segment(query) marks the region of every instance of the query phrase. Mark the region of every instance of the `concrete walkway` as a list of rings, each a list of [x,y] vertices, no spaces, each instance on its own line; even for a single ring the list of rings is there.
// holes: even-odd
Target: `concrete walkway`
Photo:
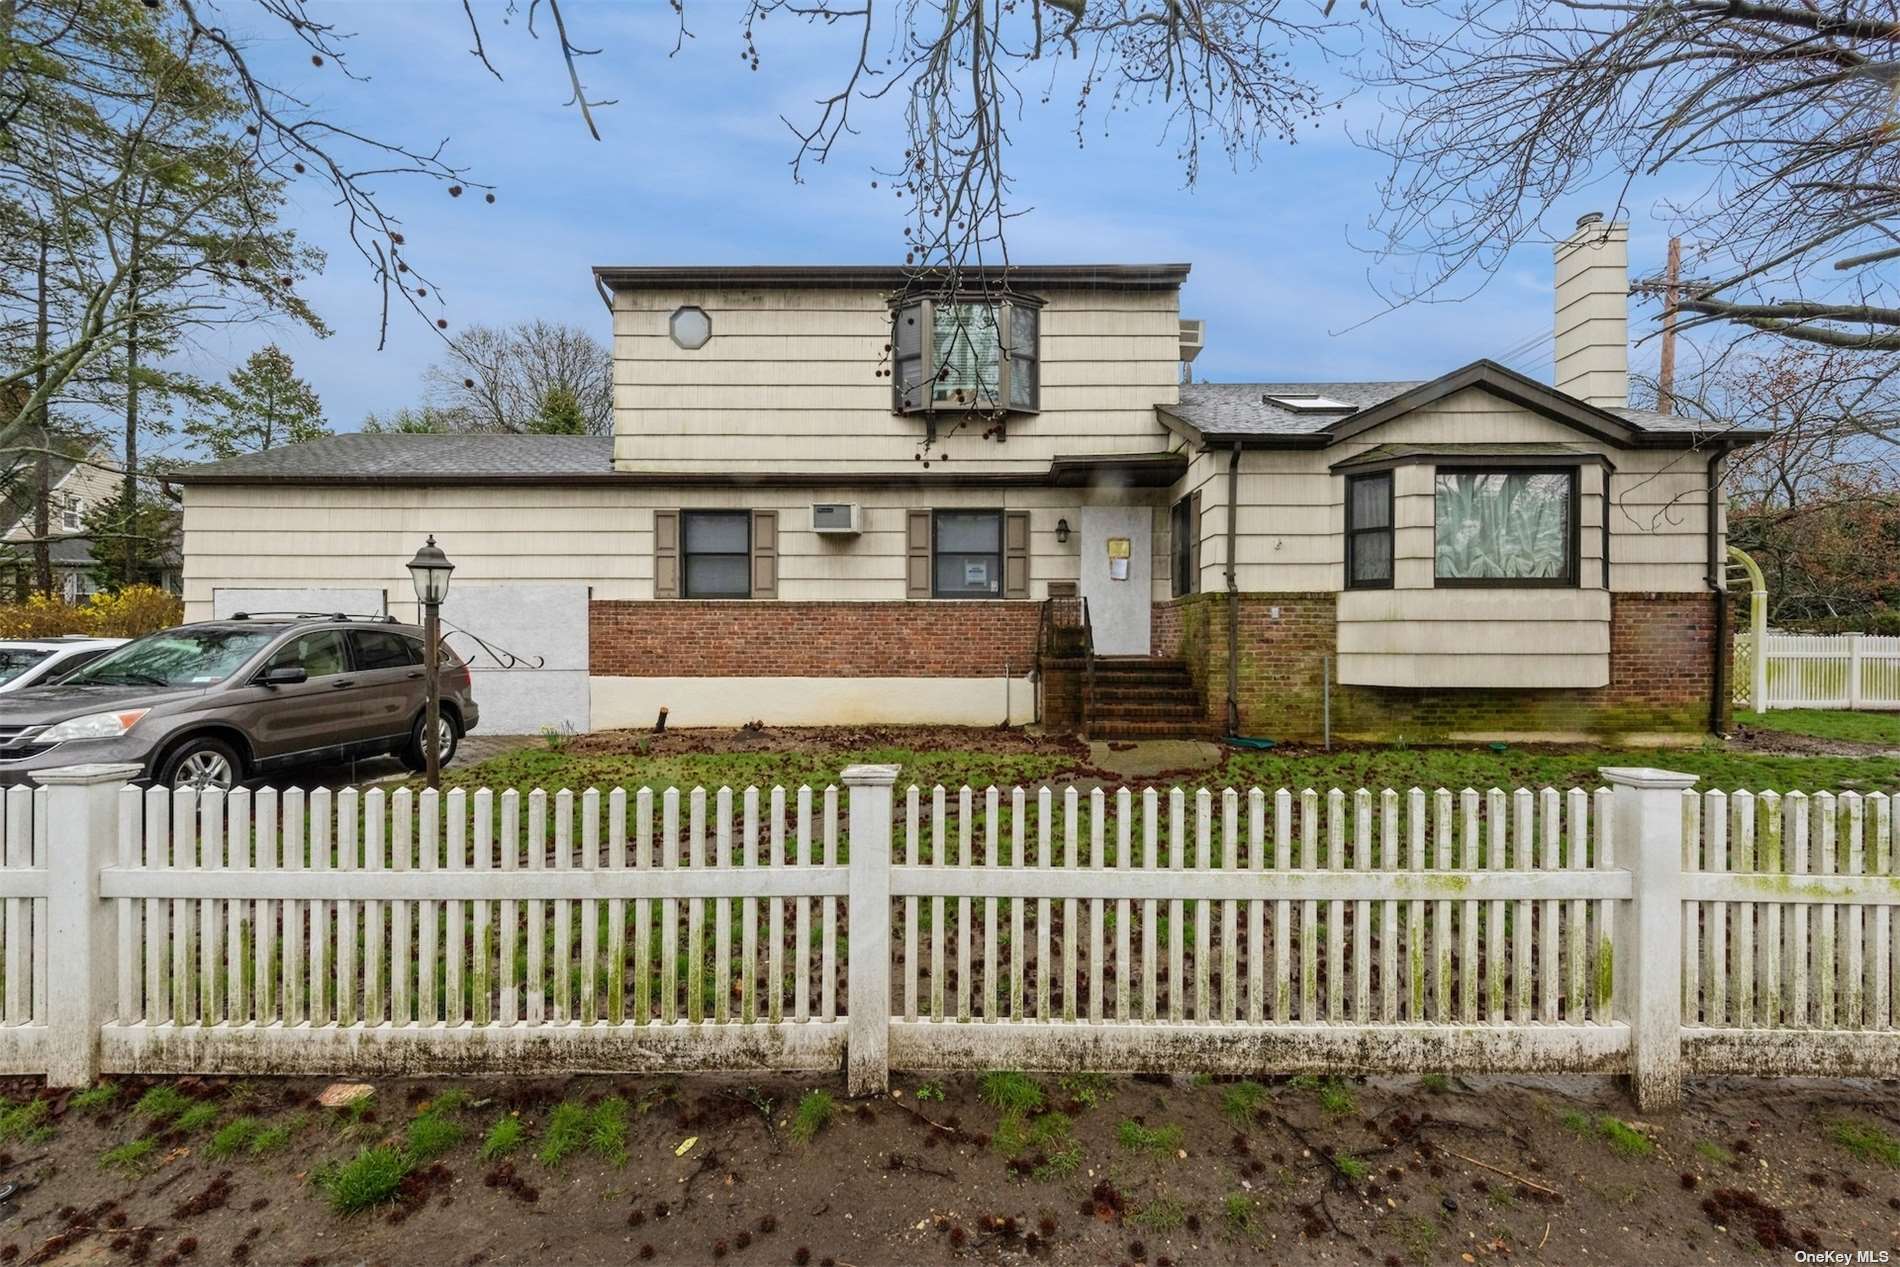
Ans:
[[[1113,773],[1123,780],[1143,780],[1168,771],[1211,769],[1222,761],[1224,750],[1220,744],[1194,740],[1142,740],[1124,744],[1098,740],[1089,743],[1091,765]]]

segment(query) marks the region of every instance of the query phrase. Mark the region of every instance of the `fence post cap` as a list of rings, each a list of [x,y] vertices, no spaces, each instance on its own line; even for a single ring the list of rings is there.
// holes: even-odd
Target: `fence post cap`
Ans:
[[[1693,787],[1700,776],[1649,767],[1599,767],[1599,774],[1611,785],[1644,789],[1685,790]]]
[[[849,786],[893,786],[900,771],[899,765],[887,764],[863,764],[846,767],[840,775],[841,782]]]
[[[143,767],[136,763],[86,763],[31,772],[30,777],[37,783],[43,785],[85,785],[129,781],[143,774]]]

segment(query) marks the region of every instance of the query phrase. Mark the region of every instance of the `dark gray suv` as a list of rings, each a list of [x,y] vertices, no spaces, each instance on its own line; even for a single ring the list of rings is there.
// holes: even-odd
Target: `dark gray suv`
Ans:
[[[54,685],[0,695],[0,784],[24,782],[33,771],[81,762],[137,762],[151,781],[167,786],[230,787],[254,775],[290,765],[395,754],[413,770],[423,768],[426,697],[423,631],[387,620],[291,616],[242,617],[182,626],[131,641]],[[440,648],[441,726],[437,741],[445,765],[478,718],[468,666],[446,646]]]

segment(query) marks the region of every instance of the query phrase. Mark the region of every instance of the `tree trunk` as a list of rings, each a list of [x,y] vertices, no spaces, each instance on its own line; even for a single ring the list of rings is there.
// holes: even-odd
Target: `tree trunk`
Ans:
[[[51,480],[49,409],[43,397],[37,412],[37,449],[35,472],[34,535],[35,584],[40,595],[50,597],[52,593],[52,574],[49,543]],[[37,389],[45,387],[49,337],[48,295],[48,234],[43,224],[39,231],[37,269],[36,355],[39,365],[36,375]]]
[[[135,536],[138,524],[137,489],[139,408],[137,307],[139,300],[139,273],[135,267],[131,272],[128,301],[131,306],[128,324],[126,359],[126,404],[124,442],[124,474],[121,512],[124,522],[123,561],[120,581],[127,586],[137,583],[138,542]],[[138,258],[139,230],[135,224],[132,236],[133,259]]]

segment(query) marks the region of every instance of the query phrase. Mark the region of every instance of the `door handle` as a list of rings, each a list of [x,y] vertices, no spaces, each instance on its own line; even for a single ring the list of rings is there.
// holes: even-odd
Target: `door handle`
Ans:
[[[355,683],[353,679],[341,679],[332,682],[332,689],[341,689],[353,686]]]
[[[418,669],[409,671],[406,675],[406,679],[419,679],[424,677],[425,675],[423,670]]]

